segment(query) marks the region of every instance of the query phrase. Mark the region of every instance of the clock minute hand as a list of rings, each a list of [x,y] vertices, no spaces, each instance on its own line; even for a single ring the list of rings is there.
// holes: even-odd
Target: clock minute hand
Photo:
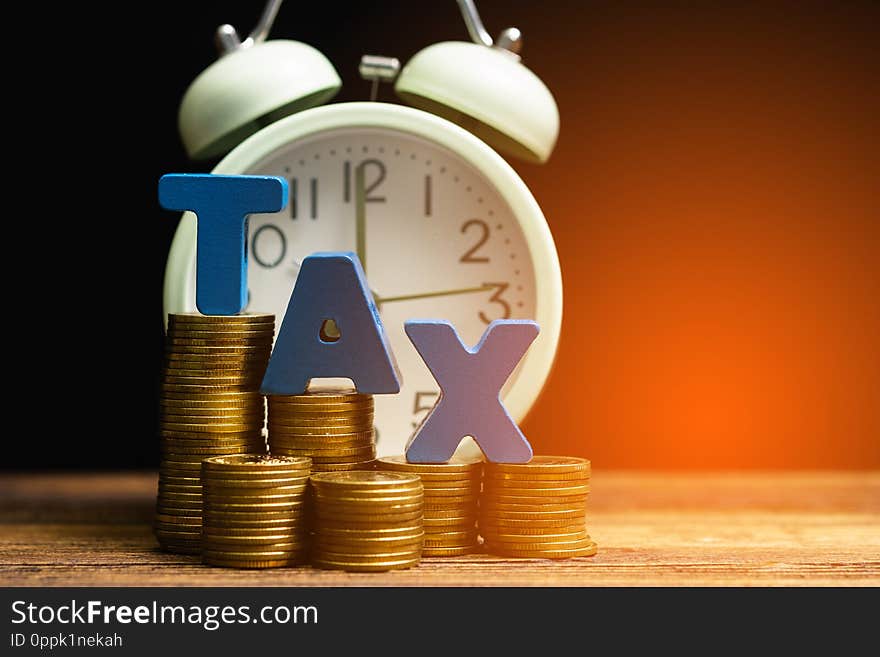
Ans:
[[[424,293],[413,294],[390,297],[375,297],[376,305],[381,309],[383,304],[397,302],[414,300],[427,298],[465,294],[488,291],[496,288],[497,286],[493,284],[482,284],[484,285],[473,287],[443,290]]]

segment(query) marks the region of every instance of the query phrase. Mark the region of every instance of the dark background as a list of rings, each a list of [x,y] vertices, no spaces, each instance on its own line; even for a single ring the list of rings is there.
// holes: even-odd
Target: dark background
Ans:
[[[477,4],[491,34],[513,24],[525,33],[524,61],[554,91],[563,124],[556,152],[546,166],[514,164],[545,210],[559,249],[567,298],[558,365],[524,429],[538,452],[583,454],[603,468],[863,468],[880,466],[880,221],[878,217],[880,104],[880,4],[873,2],[533,2],[482,0]],[[38,339],[32,348],[10,340],[10,359],[26,393],[8,408],[11,419],[28,420],[10,435],[2,468],[144,467],[157,464],[156,395],[162,350],[160,284],[177,216],[156,207],[156,181],[163,172],[208,171],[207,165],[188,162],[176,133],[176,111],[185,88],[215,58],[212,37],[216,26],[228,21],[247,34],[262,9],[262,2],[177,1],[54,6],[35,19],[31,44],[13,48],[7,126],[24,144],[6,146],[23,172],[8,178],[6,194],[16,245],[30,245],[18,276],[9,317],[23,317]],[[287,3],[280,11],[272,36],[306,41],[326,53],[344,79],[339,101],[365,99],[369,88],[356,74],[361,53],[409,57],[432,42],[468,38],[454,1]]]

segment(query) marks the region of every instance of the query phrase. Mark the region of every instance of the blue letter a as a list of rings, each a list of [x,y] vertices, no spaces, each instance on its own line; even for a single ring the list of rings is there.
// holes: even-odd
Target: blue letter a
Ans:
[[[353,253],[332,252],[314,254],[303,260],[260,390],[267,395],[290,395],[303,394],[312,378],[350,378],[359,392],[369,394],[391,394],[400,392],[400,377],[394,357],[359,261]],[[339,332],[339,338],[322,337],[322,327],[326,320],[334,320]]]

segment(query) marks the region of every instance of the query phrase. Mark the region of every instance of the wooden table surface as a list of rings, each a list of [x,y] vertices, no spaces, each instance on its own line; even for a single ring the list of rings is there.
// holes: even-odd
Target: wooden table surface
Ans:
[[[306,568],[242,571],[201,566],[197,558],[163,553],[157,548],[150,527],[157,480],[156,473],[0,475],[0,586],[177,586],[197,585],[382,586],[617,586],[880,585],[880,473],[680,474],[593,472],[588,529],[600,547],[596,557],[560,561],[503,559],[487,555],[425,560],[418,569],[380,574],[352,574]]]

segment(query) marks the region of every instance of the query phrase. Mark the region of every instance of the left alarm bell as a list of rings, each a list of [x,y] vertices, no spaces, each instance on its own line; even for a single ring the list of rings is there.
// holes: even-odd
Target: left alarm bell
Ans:
[[[336,95],[341,86],[341,79],[332,64],[320,51],[304,43],[290,40],[266,40],[282,0],[269,0],[257,25],[248,37],[242,41],[231,24],[218,27],[216,38],[221,57],[201,73],[188,88],[181,103],[178,119],[179,131],[188,155],[197,160],[210,159],[223,155],[252,134],[283,117],[324,103]]]

